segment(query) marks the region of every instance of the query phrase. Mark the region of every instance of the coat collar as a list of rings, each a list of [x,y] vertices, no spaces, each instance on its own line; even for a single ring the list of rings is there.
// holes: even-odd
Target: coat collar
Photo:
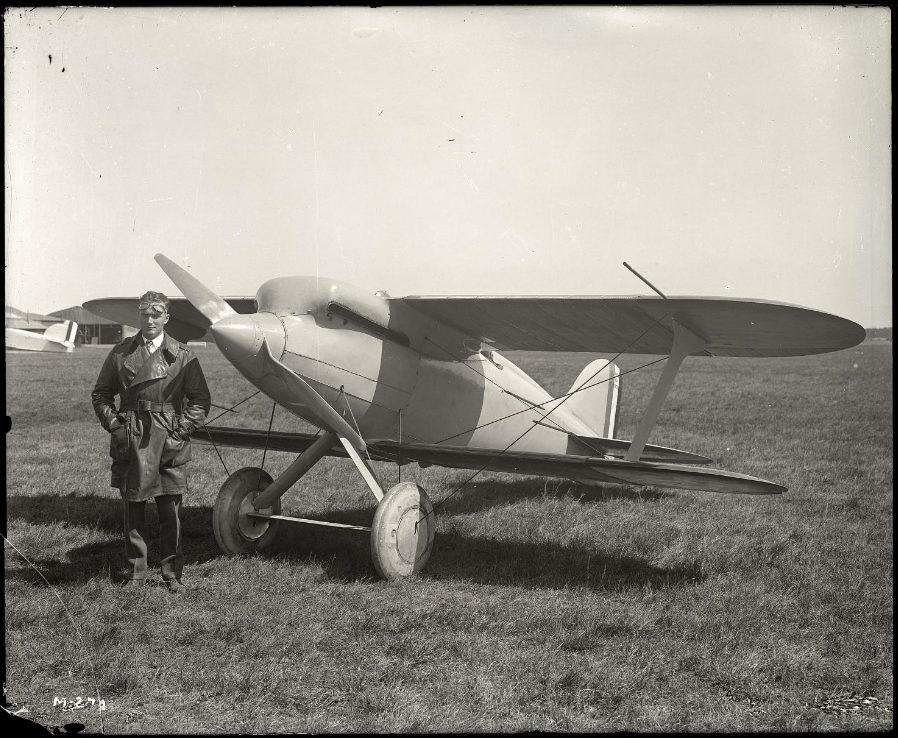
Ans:
[[[164,333],[164,338],[161,349],[168,354],[169,363],[174,362],[178,355],[181,345],[178,341],[171,337],[168,333]]]
[[[140,350],[143,342],[142,334],[138,332],[131,340],[123,366],[135,375],[129,386],[133,386],[142,382],[163,378],[167,375],[169,367],[174,363],[177,358],[180,344],[166,333],[161,346],[145,361]]]

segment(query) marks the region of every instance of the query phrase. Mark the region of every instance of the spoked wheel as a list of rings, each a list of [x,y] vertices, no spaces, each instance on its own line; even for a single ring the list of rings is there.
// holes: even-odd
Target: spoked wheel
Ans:
[[[432,552],[435,530],[435,523],[432,504],[424,489],[411,481],[394,485],[379,503],[372,526],[371,535],[371,548],[373,560],[378,573],[387,580],[396,580],[411,576],[424,568]]]
[[[249,513],[280,514],[281,510],[280,500],[275,501],[270,507],[256,511],[252,504],[253,499],[272,482],[272,477],[266,471],[252,467],[245,467],[231,474],[221,488],[213,508],[213,528],[216,541],[223,552],[234,555],[245,554],[264,549],[274,540],[279,522],[252,517]]]

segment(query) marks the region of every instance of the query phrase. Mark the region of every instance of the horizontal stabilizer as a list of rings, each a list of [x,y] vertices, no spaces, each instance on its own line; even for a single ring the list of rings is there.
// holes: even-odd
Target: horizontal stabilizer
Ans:
[[[707,464],[714,463],[712,459],[694,453],[666,447],[646,445],[640,459],[646,461],[691,464]],[[620,458],[624,457],[631,445],[630,441],[617,439],[599,438],[575,435],[574,438],[594,452],[600,454]]]
[[[694,467],[669,464],[654,464],[641,461],[635,462],[613,459],[597,463],[593,460],[587,463],[607,478],[630,484],[723,493],[763,495],[781,494],[788,490],[784,486],[746,475],[714,469],[701,469]]]

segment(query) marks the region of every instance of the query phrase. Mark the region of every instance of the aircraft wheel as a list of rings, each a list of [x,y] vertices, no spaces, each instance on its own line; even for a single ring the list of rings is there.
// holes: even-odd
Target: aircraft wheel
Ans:
[[[381,577],[388,580],[396,580],[412,576],[425,566],[432,552],[435,530],[435,522],[432,503],[423,488],[411,481],[394,485],[384,496],[377,508],[371,530],[371,548],[374,565]]]
[[[280,500],[275,501],[273,505],[265,509],[257,511],[252,507],[252,500],[272,482],[272,478],[266,471],[253,467],[245,467],[231,474],[221,488],[213,508],[213,528],[216,541],[221,550],[225,553],[233,555],[245,554],[264,549],[272,542],[275,537],[279,522],[250,517],[248,513],[280,514],[281,510]]]

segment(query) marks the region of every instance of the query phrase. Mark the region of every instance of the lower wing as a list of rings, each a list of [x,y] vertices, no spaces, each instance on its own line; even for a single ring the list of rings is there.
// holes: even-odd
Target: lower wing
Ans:
[[[442,445],[370,440],[367,445],[369,457],[374,461],[406,463],[414,461],[424,466],[434,465],[453,468],[502,472],[535,476],[560,477],[586,483],[599,482],[742,494],[780,494],[787,490],[783,486],[753,477],[736,473],[669,463],[631,462],[614,458],[507,451],[503,453],[499,451]],[[274,432],[224,427],[202,427],[194,435],[194,440],[218,445],[301,453],[315,441],[315,434]],[[334,445],[328,455],[346,458],[344,447],[338,443]]]

